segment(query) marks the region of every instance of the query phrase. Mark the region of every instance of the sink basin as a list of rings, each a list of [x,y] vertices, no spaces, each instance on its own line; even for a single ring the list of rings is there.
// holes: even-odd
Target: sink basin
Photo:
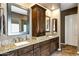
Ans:
[[[28,41],[25,41],[21,42],[15,43],[16,46],[20,46],[30,43]]]
[[[52,36],[47,36],[50,37],[54,37]]]

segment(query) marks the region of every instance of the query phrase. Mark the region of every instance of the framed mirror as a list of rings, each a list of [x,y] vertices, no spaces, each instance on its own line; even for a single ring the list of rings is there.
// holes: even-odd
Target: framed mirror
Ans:
[[[46,16],[45,24],[45,28],[46,32],[50,32],[50,17],[48,16]]]
[[[57,31],[57,19],[55,18],[51,20],[54,20],[52,21],[53,25],[53,29],[52,27],[53,30],[52,30],[55,34]]]
[[[8,17],[7,15],[8,21],[8,35],[16,35],[25,34],[29,34],[29,10],[27,9],[22,8],[20,5],[11,3],[8,3],[7,6],[7,13]]]

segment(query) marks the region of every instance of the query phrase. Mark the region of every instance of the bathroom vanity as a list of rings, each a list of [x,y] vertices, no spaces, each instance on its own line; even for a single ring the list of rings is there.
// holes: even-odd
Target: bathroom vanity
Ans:
[[[39,40],[35,39],[28,40],[29,43],[25,45],[20,46],[16,46],[15,48],[7,50],[3,49],[5,50],[2,52],[0,52],[0,55],[3,56],[48,56],[55,52],[55,50],[56,52],[59,46],[59,37],[58,36],[54,37],[56,36],[52,37],[49,39],[41,39],[43,40],[37,39]]]
[[[5,35],[7,36],[5,37],[9,37],[9,39],[7,38],[2,37],[6,40],[7,40],[9,41],[5,41],[2,45],[2,41],[1,44],[2,46],[0,48],[0,56],[48,56],[52,54],[53,53],[58,50],[59,46],[59,37],[58,33],[55,34],[57,35],[52,34],[53,30],[52,32],[50,32],[50,26],[48,27],[49,29],[50,36],[49,34],[47,36],[45,29],[46,25],[45,27],[45,20],[46,22],[45,17],[46,17],[45,13],[46,9],[43,8],[36,4],[33,6],[32,6],[31,10],[32,8],[32,22],[30,22],[30,16],[29,18],[30,14],[29,9],[25,8],[23,8],[19,5],[11,3],[10,4],[8,3],[6,4],[7,8],[6,6],[7,9],[6,10],[7,12],[5,13],[7,17],[8,18],[4,20],[7,20],[6,24],[7,22],[6,28],[7,30],[5,31],[7,31]],[[28,39],[27,37],[23,38],[25,37],[22,38],[22,35],[29,36],[27,35],[31,32],[32,32],[30,37],[32,38]],[[29,27],[30,23],[32,23],[32,25],[30,26]],[[31,28],[30,27],[32,26],[32,30],[30,31]],[[55,28],[57,26],[56,24]],[[50,24],[49,22],[48,26],[49,24]],[[57,28],[56,31],[57,32]],[[14,41],[11,41],[12,40]]]

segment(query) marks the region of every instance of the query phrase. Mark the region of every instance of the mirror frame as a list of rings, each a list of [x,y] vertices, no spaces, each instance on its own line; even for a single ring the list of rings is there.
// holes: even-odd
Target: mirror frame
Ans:
[[[29,34],[29,9],[22,8],[20,5],[13,3],[7,3],[7,34],[10,35],[20,35],[25,34]],[[11,18],[12,20],[11,13],[11,5],[21,8],[27,11],[28,11],[28,15],[27,26],[27,32],[19,32],[15,33],[11,32]]]
[[[55,32],[57,32],[57,26],[58,28],[57,22],[57,18],[53,18],[52,20],[54,21],[52,21],[53,25],[52,31]],[[54,26],[55,25],[55,30],[53,30]],[[55,23],[54,22],[55,20]]]
[[[46,32],[50,32],[50,18],[49,16],[46,16],[45,25],[46,28],[45,29]],[[49,22],[47,22],[48,20]],[[47,20],[47,18],[48,18],[48,19]],[[46,25],[47,25],[47,26],[46,27]]]

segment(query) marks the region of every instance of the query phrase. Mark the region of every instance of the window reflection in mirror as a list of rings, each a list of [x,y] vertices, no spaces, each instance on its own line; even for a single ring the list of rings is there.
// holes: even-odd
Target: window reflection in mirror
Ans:
[[[11,13],[12,19],[11,24],[12,28],[12,32],[26,32],[27,30],[27,23],[26,23],[28,18],[27,13],[27,11],[22,9],[15,6],[11,6]]]
[[[45,24],[45,28],[46,32],[50,32],[50,17],[48,16],[46,16]]]
[[[12,32],[26,32],[27,31],[26,27],[27,27],[26,21],[27,23],[27,17],[28,16],[24,15],[18,13],[12,12],[12,19],[11,24],[12,28]]]
[[[29,10],[20,6],[21,5],[10,3],[7,4],[8,14],[8,35],[16,35],[25,34],[29,34]]]

